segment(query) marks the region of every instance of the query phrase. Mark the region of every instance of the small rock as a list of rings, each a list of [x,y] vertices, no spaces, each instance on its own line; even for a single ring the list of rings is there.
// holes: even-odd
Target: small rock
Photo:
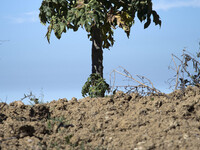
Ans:
[[[132,97],[130,95],[126,95],[124,98],[124,100],[130,101]]]
[[[112,142],[113,138],[111,137],[108,138],[108,143]]]
[[[139,97],[139,94],[137,93],[131,93],[130,95],[134,101],[137,97]]]
[[[70,143],[75,144],[73,145],[78,145],[79,140],[80,142],[80,137],[76,135],[75,135],[70,139]]]
[[[98,129],[102,129],[103,124],[101,123],[103,122],[97,122],[96,125],[97,130]]]
[[[75,102],[77,102],[77,98],[73,97],[71,100]]]
[[[11,103],[10,102],[10,106],[14,106],[19,107],[24,105],[25,104],[21,101],[15,101]]]
[[[31,139],[27,139],[27,140],[30,144],[33,140]]]
[[[188,134],[183,134],[183,138],[186,139],[190,138],[189,137]]]
[[[73,97],[69,102],[72,104],[74,104],[78,102],[77,99],[78,98]]]
[[[116,94],[114,96],[114,98],[120,98],[124,96],[124,93],[121,91],[120,91],[116,92]]]
[[[154,105],[155,107],[160,108],[162,105],[163,104],[162,101],[156,101]]]
[[[57,100],[60,102],[64,102],[62,103],[67,102],[69,101],[65,98]]]

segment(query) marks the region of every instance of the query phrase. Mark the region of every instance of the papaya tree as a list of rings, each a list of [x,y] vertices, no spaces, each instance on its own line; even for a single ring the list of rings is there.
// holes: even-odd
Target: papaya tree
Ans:
[[[143,27],[146,28],[150,25],[152,18],[155,25],[161,25],[161,21],[159,16],[156,11],[152,7],[152,0],[43,0],[41,5],[39,9],[40,11],[39,17],[42,24],[47,25],[48,23],[48,27],[46,35],[48,42],[50,43],[51,32],[54,31],[55,36],[60,40],[62,33],[66,33],[70,29],[77,32],[80,27],[86,30],[88,34],[88,38],[92,41],[92,75],[96,74],[99,78],[103,78],[103,49],[109,49],[114,43],[114,34],[113,30],[118,27],[123,29],[127,36],[129,38],[131,28],[135,21],[136,16],[141,22],[145,22]],[[99,96],[104,96],[101,91]]]

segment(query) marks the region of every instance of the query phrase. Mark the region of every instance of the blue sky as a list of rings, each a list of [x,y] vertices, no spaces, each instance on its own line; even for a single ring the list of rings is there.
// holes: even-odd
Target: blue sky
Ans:
[[[55,99],[64,98],[70,99],[73,97],[81,98],[81,89],[86,80],[91,72],[91,43],[87,38],[87,33],[81,29],[77,32],[69,31],[65,34],[63,34],[61,40],[57,40],[53,34],[49,45],[45,37],[47,27],[40,24],[38,16],[39,10],[42,0],[9,0],[11,1],[2,0],[0,7],[0,95],[0,99],[9,103],[13,101],[18,100],[31,91],[38,97],[42,94],[44,95],[43,101],[51,101]],[[185,48],[192,53],[198,52],[200,37],[200,0],[153,0],[154,7],[160,16],[162,21],[162,27],[152,25],[147,29],[143,29],[143,24],[136,19],[136,23],[132,28],[129,40],[123,31],[119,29],[115,30],[114,36],[115,40],[115,44],[110,50],[104,49],[104,76],[109,83],[109,75],[111,71],[119,66],[123,66],[133,75],[137,74],[146,76],[152,81],[157,88],[164,92],[169,92],[168,86],[165,82],[174,75],[174,72],[167,70],[171,60],[171,54],[173,53],[180,56],[183,48]]]

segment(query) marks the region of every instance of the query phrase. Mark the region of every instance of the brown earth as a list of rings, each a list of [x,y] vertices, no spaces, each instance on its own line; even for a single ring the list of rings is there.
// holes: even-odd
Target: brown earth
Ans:
[[[175,91],[167,96],[151,96],[143,97],[135,93],[129,94],[125,94],[122,92],[117,92],[114,96],[103,98],[86,98],[78,100],[75,98],[69,101],[65,99],[61,99],[44,104],[37,104],[33,106],[25,105],[21,101],[16,101],[8,105],[5,103],[0,103],[0,150],[40,150],[45,149],[87,150],[162,150],[196,150],[200,149],[200,89],[196,87],[188,87],[184,93],[180,91]]]

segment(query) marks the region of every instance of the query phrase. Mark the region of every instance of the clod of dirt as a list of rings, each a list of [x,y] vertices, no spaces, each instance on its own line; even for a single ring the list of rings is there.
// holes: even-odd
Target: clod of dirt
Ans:
[[[0,103],[0,149],[4,150],[25,149],[35,149],[39,150],[50,149],[69,149],[78,150],[83,149],[92,150],[96,149],[103,150],[166,150],[172,149],[175,150],[183,149],[192,150],[198,150],[200,146],[200,89],[195,87],[189,87],[184,91],[176,91],[166,96],[147,96],[143,97],[136,93],[126,94],[122,92],[118,92],[113,96],[102,98],[86,98],[78,100],[76,98],[72,98],[72,100],[62,99],[45,104],[37,104],[33,106],[25,105],[19,101],[14,102],[10,104]]]

